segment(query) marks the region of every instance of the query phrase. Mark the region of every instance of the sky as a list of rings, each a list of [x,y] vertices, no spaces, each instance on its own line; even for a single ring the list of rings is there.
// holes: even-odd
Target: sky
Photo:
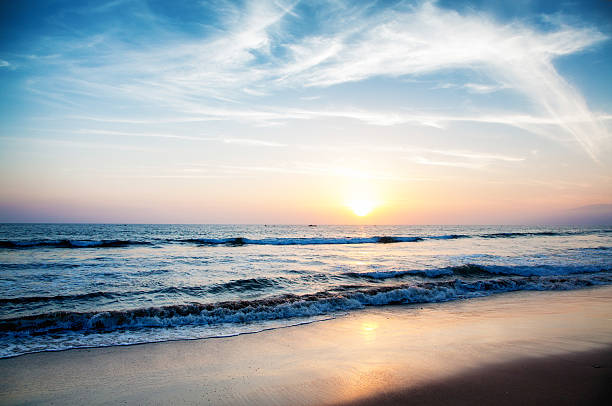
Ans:
[[[316,224],[612,224],[612,1],[465,1],[161,1],[129,0],[95,1],[0,1],[0,222],[221,223]]]

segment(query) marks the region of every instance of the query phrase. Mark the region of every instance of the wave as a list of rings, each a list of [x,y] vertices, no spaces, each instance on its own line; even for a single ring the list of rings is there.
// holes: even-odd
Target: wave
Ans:
[[[108,248],[125,247],[141,245],[171,244],[175,243],[190,244],[196,244],[200,246],[219,246],[270,245],[280,246],[287,245],[326,245],[349,244],[383,244],[417,242],[428,240],[452,240],[468,238],[486,238],[490,239],[499,238],[540,237],[586,235],[612,232],[612,230],[604,229],[600,230],[562,231],[514,232],[507,232],[476,234],[471,235],[463,234],[434,235],[424,236],[382,236],[360,237],[302,237],[298,238],[284,237],[253,239],[244,237],[216,238],[163,239],[152,241],[114,240],[71,240],[67,239],[57,240],[26,240],[22,241],[0,240],[0,248],[16,249],[45,247],[56,248]]]
[[[68,295],[38,296],[30,296],[6,297],[0,298],[0,305],[11,304],[29,304],[33,303],[56,302],[88,300],[99,298],[115,298],[126,294],[118,292],[97,291],[95,292],[74,294]]]
[[[423,241],[427,237],[403,236],[376,236],[374,237],[354,237],[332,238],[279,238],[251,239],[242,237],[228,238],[201,238],[179,239],[171,239],[155,241],[103,240],[98,241],[90,240],[45,240],[23,241],[10,241],[6,240],[0,241],[0,248],[7,248],[12,249],[46,247],[57,248],[101,248],[124,247],[136,245],[150,245],[162,243],[188,243],[206,246],[214,246],[219,245],[232,246],[255,245],[324,245],[347,244],[361,244],[414,242]],[[430,238],[458,238],[455,236],[438,236]]]
[[[599,246],[597,247],[591,247],[579,248],[575,248],[572,250],[589,251],[601,251],[612,250],[612,246]]]
[[[341,274],[343,275],[352,278],[371,280],[397,279],[409,276],[425,277],[430,278],[436,278],[446,276],[451,276],[454,274],[450,268],[447,269],[443,268],[441,269],[415,270],[393,271],[358,272],[348,272]]]
[[[558,232],[545,231],[541,232],[507,232],[495,233],[483,234],[479,237],[486,238],[510,238],[523,237],[546,236],[558,236],[580,234],[579,232],[567,232],[569,233],[562,232]]]
[[[263,290],[279,286],[285,278],[270,279],[268,278],[252,278],[248,279],[241,279],[213,285],[206,290],[210,293],[236,292],[255,291]]]
[[[7,297],[0,297],[0,305],[30,304],[45,303],[51,304],[61,302],[84,301],[100,299],[114,299],[130,297],[141,295],[167,294],[188,295],[197,297],[207,293],[215,294],[233,292],[261,291],[278,286],[287,281],[285,278],[278,278],[274,279],[264,278],[248,278],[246,279],[238,279],[225,282],[208,285],[196,286],[171,286],[158,289],[125,291],[99,291],[61,295],[45,296],[29,296]]]
[[[469,238],[508,238],[527,237],[550,236],[561,236],[584,235],[600,233],[606,233],[612,230],[583,230],[581,231],[561,231],[521,232],[489,233],[469,235],[465,234],[432,235],[426,236],[378,236],[366,237],[316,238],[281,238],[251,239],[243,237],[229,238],[200,238],[177,240],[174,242],[192,243],[203,245],[225,245],[232,246],[255,245],[324,245],[347,244],[371,244],[380,243],[384,244],[410,242],[418,242],[428,240],[451,240]]]
[[[398,243],[403,242],[416,242],[424,240],[420,237],[405,237],[383,236],[377,236],[373,237],[354,237],[332,238],[279,238],[257,239],[250,239],[240,237],[236,238],[206,239],[192,239],[180,240],[181,242],[194,243],[202,245],[233,245],[237,246],[248,245],[325,245],[348,244]]]
[[[45,269],[71,269],[78,268],[82,265],[78,264],[68,263],[59,263],[51,262],[47,263],[41,262],[27,262],[25,263],[5,263],[0,265],[0,269],[7,270],[38,269],[36,270]]]
[[[538,276],[553,276],[603,272],[607,272],[611,269],[602,269],[598,267],[588,266],[548,266],[544,265],[536,266],[510,266],[466,264],[458,266],[448,267],[433,269],[390,271],[360,272],[350,272],[344,273],[341,275],[358,279],[375,280],[398,279],[406,277],[441,278],[442,277],[497,277],[501,275],[510,276],[521,276],[525,277]]]
[[[151,242],[143,241],[117,240],[73,240],[64,239],[60,240],[42,240],[16,241],[4,240],[0,241],[0,248],[10,248],[14,249],[25,248],[36,248],[40,247],[59,248],[102,248],[125,247],[136,245],[151,245]]]
[[[443,240],[467,238],[471,238],[471,236],[470,235],[456,234],[449,234],[451,235],[431,236],[425,238],[430,239]]]
[[[468,281],[460,279],[354,289],[339,293],[332,290],[313,294],[297,295],[289,294],[265,299],[232,301],[204,304],[194,303],[161,307],[154,307],[117,311],[77,312],[64,311],[0,320],[0,335],[33,335],[58,334],[63,332],[102,333],[123,330],[149,328],[169,328],[193,325],[208,326],[230,323],[244,323],[315,316],[362,308],[368,306],[437,302],[478,297],[504,292],[524,290],[566,290],[612,283],[612,274],[608,272],[604,274],[534,277],[502,277],[488,280]]]
[[[591,230],[569,231],[549,231],[527,232],[509,232],[489,233],[477,235],[478,237],[485,238],[506,238],[529,237],[563,236],[588,235],[596,234],[601,233],[608,233],[612,232],[612,230],[604,229],[598,230]]]

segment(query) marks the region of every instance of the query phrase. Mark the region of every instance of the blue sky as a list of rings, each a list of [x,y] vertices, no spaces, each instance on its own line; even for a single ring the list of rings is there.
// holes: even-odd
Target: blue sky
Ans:
[[[380,223],[511,223],[557,221],[577,207],[612,204],[612,80],[612,4],[608,2],[421,2],[396,1],[364,2],[325,1],[183,2],[119,0],[106,2],[94,1],[1,2],[0,9],[0,136],[1,180],[0,221],[48,221],[340,223],[365,221]],[[355,218],[347,201],[367,200],[375,209],[367,219]]]

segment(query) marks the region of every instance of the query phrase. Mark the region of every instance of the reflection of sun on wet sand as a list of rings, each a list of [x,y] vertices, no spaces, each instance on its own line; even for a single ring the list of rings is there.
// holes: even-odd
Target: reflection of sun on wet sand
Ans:
[[[83,404],[101,403],[184,404],[194,403],[227,404],[328,404],[351,402],[362,404],[394,404],[410,400],[416,404],[516,404],[575,404],[596,402],[604,397],[611,377],[612,313],[612,287],[562,292],[520,292],[479,299],[426,305],[373,308],[330,321],[234,337],[26,355],[0,361],[0,400],[3,405],[28,402]]]
[[[397,390],[384,391],[352,401],[339,403],[339,405],[366,406],[407,405],[462,405],[489,404],[514,406],[519,405],[599,405],[609,404],[612,397],[612,372],[612,346],[606,349],[544,357],[524,358],[513,361],[484,366],[434,381]]]

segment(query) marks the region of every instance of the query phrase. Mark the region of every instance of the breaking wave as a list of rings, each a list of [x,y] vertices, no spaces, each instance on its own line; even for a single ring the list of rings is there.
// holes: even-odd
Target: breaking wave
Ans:
[[[325,245],[348,244],[382,244],[416,242],[427,240],[453,240],[467,238],[510,238],[564,236],[585,235],[612,232],[612,230],[603,229],[601,230],[567,231],[517,232],[489,233],[471,235],[463,234],[434,235],[424,236],[383,236],[361,237],[316,237],[286,238],[282,237],[272,238],[253,239],[244,237],[220,238],[198,238],[176,239],[165,239],[150,241],[116,240],[26,240],[22,241],[0,240],[0,248],[11,249],[39,248],[43,247],[54,248],[116,248],[143,245],[172,244],[195,244],[201,246],[215,246],[274,245],[278,246],[289,245]]]
[[[137,245],[151,245],[151,242],[143,241],[115,240],[72,240],[64,239],[62,240],[43,240],[21,241],[14,241],[6,240],[0,241],[0,248],[11,248],[15,249],[22,248],[38,248],[42,247],[57,248],[102,248],[125,247]]]
[[[360,288],[339,292],[330,290],[313,294],[297,295],[288,294],[265,299],[232,301],[204,304],[198,303],[124,310],[85,312],[62,311],[0,320],[0,337],[10,335],[26,336],[67,332],[94,333],[146,328],[167,328],[193,325],[197,326],[230,323],[244,323],[315,316],[362,308],[368,306],[437,302],[478,297],[504,292],[524,290],[566,290],[612,283],[612,273],[606,273],[557,276],[501,277],[485,280],[472,281],[460,279],[400,284],[401,285]]]
[[[342,275],[354,278],[372,280],[398,279],[406,277],[412,277],[435,278],[461,276],[464,277],[493,277],[502,275],[511,276],[541,276],[566,275],[588,273],[605,272],[609,270],[594,266],[547,266],[543,265],[537,266],[511,266],[464,264],[464,265],[434,269],[401,270],[366,272],[347,272]]]
[[[13,304],[57,303],[61,302],[84,301],[99,299],[116,299],[141,295],[172,294],[183,294],[198,297],[206,293],[211,293],[215,294],[220,293],[236,292],[259,291],[279,286],[287,280],[284,278],[278,278],[274,279],[266,278],[250,278],[246,279],[238,279],[225,282],[199,286],[176,286],[148,290],[114,291],[99,291],[84,293],[48,296],[0,297],[0,305]]]
[[[233,245],[237,246],[246,245],[324,245],[347,244],[363,244],[384,243],[416,242],[424,240],[420,237],[399,237],[383,236],[381,237],[356,237],[334,238],[279,238],[257,239],[250,239],[240,237],[236,238],[206,239],[190,239],[182,240],[182,242],[193,243],[203,245]]]

